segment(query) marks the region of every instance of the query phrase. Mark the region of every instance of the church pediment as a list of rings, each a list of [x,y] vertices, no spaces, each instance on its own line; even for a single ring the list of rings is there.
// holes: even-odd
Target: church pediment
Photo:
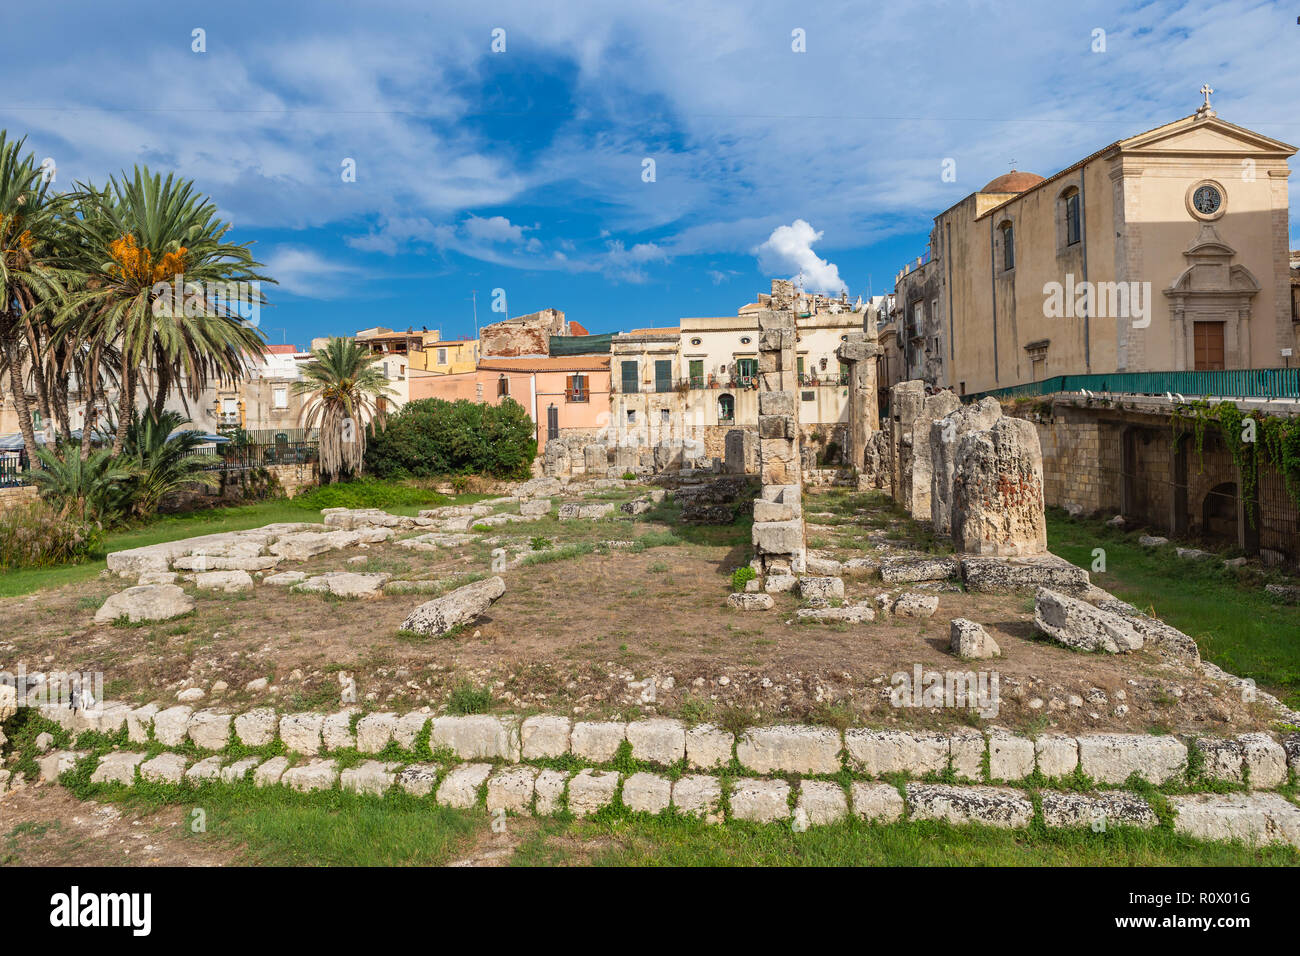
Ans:
[[[1126,153],[1140,152],[1155,155],[1176,155],[1192,153],[1203,155],[1267,155],[1284,158],[1297,153],[1296,147],[1213,117],[1199,118],[1192,116],[1119,142],[1120,149]]]

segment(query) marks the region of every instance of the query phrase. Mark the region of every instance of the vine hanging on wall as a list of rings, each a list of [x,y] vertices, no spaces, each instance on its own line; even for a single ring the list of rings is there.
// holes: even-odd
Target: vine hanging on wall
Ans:
[[[1202,472],[1205,430],[1212,425],[1216,427],[1241,476],[1241,497],[1252,527],[1255,523],[1255,508],[1260,467],[1269,463],[1281,473],[1287,495],[1295,506],[1300,510],[1300,418],[1272,416],[1256,410],[1242,412],[1233,402],[1225,401],[1212,405],[1205,399],[1177,406],[1172,416],[1174,449],[1185,436],[1191,435]]]

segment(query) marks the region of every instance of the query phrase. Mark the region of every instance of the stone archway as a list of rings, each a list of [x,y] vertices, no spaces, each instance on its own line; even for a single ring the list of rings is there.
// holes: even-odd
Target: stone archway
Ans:
[[[1237,485],[1233,482],[1224,482],[1213,487],[1206,494],[1202,504],[1202,533],[1207,538],[1235,542],[1237,538],[1238,516]]]

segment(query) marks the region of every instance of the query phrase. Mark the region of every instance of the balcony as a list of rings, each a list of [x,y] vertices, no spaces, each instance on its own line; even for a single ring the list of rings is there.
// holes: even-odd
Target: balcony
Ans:
[[[566,389],[564,394],[566,403],[586,403],[590,401],[590,392],[587,390]]]

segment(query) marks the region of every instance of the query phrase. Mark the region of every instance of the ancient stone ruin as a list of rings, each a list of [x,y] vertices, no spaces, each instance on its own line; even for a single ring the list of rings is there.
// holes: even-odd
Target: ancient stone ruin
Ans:
[[[759,333],[758,460],[761,485],[760,498],[755,502],[752,539],[761,574],[785,574],[804,571],[806,546],[802,507],[800,436],[798,422],[796,342],[795,320],[789,297],[773,296],[774,308],[758,314]]]
[[[945,391],[926,396],[923,382],[915,380],[896,384],[891,390],[890,476],[892,497],[915,519],[931,521],[937,534],[951,534],[956,551],[966,555],[1021,558],[1047,555],[1041,451],[1036,430],[1030,422],[1004,416],[993,398],[965,407],[953,393]]]

